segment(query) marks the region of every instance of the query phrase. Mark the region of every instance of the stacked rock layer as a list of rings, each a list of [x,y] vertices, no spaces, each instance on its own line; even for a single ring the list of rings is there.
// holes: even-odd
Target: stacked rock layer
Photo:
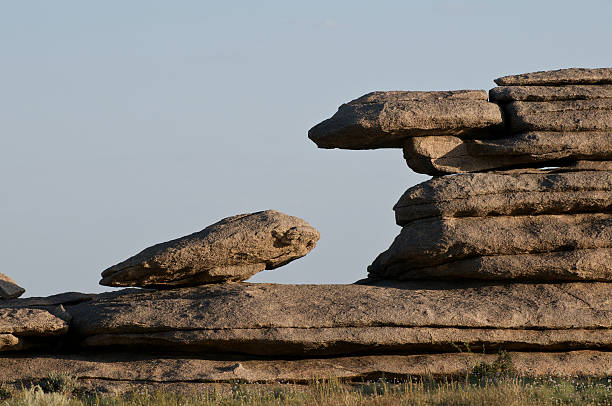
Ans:
[[[308,136],[321,147],[353,149],[401,148],[410,168],[435,177],[405,191],[393,209],[401,231],[389,249],[378,256],[368,268],[368,278],[352,285],[284,285],[243,283],[256,272],[279,267],[307,254],[319,240],[319,233],[304,220],[271,210],[229,217],[193,234],[153,246],[103,271],[102,285],[130,288],[97,295],[67,293],[44,298],[16,299],[24,290],[0,275],[0,383],[41,379],[51,372],[64,370],[97,388],[146,382],[196,385],[208,382],[277,381],[305,382],[323,377],[361,380],[374,378],[418,376],[457,377],[482,362],[494,362],[500,349],[508,351],[520,375],[611,376],[612,368],[612,69],[568,69],[499,78],[491,92],[475,90],[423,92],[374,92],[341,106],[334,116],[311,129]]]
[[[403,228],[388,250],[379,255],[368,268],[368,277],[358,284],[392,284],[412,280],[447,282],[444,295],[451,298],[467,285],[489,283],[497,288],[478,297],[463,291],[471,300],[456,304],[451,314],[462,314],[472,304],[489,316],[493,315],[502,295],[517,289],[537,289],[529,294],[543,319],[560,317],[576,297],[569,290],[586,288],[584,299],[589,303],[598,300],[600,315],[610,321],[612,316],[612,69],[567,69],[504,77],[495,81],[499,86],[490,90],[488,102],[483,91],[415,92],[379,92],[364,96],[341,107],[336,115],[311,129],[309,136],[319,147],[355,149],[402,148],[409,168],[435,177],[408,189],[394,207],[397,224]],[[511,300],[502,319],[519,323],[486,327],[484,344],[525,351],[542,350],[545,346],[529,346],[519,332],[534,334],[576,334],[580,329],[578,319],[563,327],[517,319],[521,300]],[[602,335],[601,349],[608,351],[612,348],[612,330],[604,324],[588,326],[589,333]],[[592,340],[575,337],[553,348],[563,350],[591,348]],[[544,290],[554,288],[568,293],[551,300],[562,308],[547,309]],[[455,338],[459,343],[473,326],[457,319]],[[438,115],[440,111],[452,111],[453,120]],[[431,329],[437,333],[444,330],[442,323]],[[595,300],[597,288],[604,293]]]

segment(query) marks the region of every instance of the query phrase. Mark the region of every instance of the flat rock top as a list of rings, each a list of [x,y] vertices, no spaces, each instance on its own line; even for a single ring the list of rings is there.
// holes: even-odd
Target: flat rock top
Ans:
[[[394,283],[388,286],[341,285],[284,285],[247,283],[203,286],[170,290],[120,294],[67,307],[67,311],[73,316],[71,327],[77,334],[84,335],[214,329],[361,327],[376,326],[506,328],[612,328],[612,300],[609,283],[499,284],[479,282],[453,282],[416,281]]]
[[[393,102],[410,101],[426,101],[449,100],[487,100],[487,93],[483,90],[453,90],[451,91],[378,91],[372,92],[351,101],[346,104],[353,105]]]
[[[239,215],[226,218],[196,233],[150,247],[130,258],[105,270],[102,274],[101,285],[114,286],[139,286],[143,287],[186,286],[215,282],[246,280],[257,272],[267,269],[274,269],[305,255],[314,248],[319,238],[319,232],[302,219],[271,210]]]
[[[583,84],[612,84],[612,68],[569,68],[564,69],[545,71],[541,71],[501,77],[494,80],[496,84],[501,86],[518,85],[560,85]]]

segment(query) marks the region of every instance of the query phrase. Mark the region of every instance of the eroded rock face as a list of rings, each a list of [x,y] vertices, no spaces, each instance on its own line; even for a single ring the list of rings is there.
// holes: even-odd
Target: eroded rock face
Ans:
[[[512,132],[541,131],[573,132],[582,131],[603,131],[610,132],[612,128],[612,99],[596,99],[594,100],[580,100],[545,102],[528,102],[516,101],[504,105],[505,116],[505,123]]]
[[[97,380],[96,385],[106,386],[121,382],[132,385],[147,382],[153,384],[185,382],[194,385],[198,382],[234,382],[238,380],[246,382],[300,382],[307,383],[322,377],[360,380],[375,379],[382,377],[404,379],[408,377],[461,377],[481,362],[494,363],[497,354],[463,353],[401,355],[356,356],[335,358],[284,360],[256,360],[250,359],[216,360],[176,356],[168,357],[155,357],[125,353],[66,355],[41,354],[36,356],[18,355],[11,357],[0,358],[0,381],[15,382],[26,376],[32,379],[46,378],[50,372],[64,371],[81,378],[78,383],[85,384],[91,380]],[[581,376],[604,377],[612,374],[612,352],[598,351],[573,351],[569,352],[511,352],[510,357],[519,375],[534,376]]]
[[[558,170],[535,170],[460,174],[453,176],[436,177],[408,189],[401,197],[394,207],[397,224],[403,226],[414,220],[431,217],[476,217],[508,215],[567,214],[576,213],[607,212],[612,210],[612,171],[569,171],[563,168]]]
[[[610,248],[612,244],[612,214],[607,213],[593,214],[517,216],[442,218],[431,218],[416,220],[405,225],[388,250],[379,255],[368,269],[370,276],[384,275],[395,267],[408,268],[418,268],[429,267],[467,258],[481,256],[530,254],[581,249]]]
[[[368,149],[395,147],[400,148],[407,137],[430,135],[461,135],[468,138],[476,136],[485,137],[500,129],[502,124],[501,111],[496,104],[488,102],[486,92],[478,90],[460,90],[456,91],[434,92],[399,91],[371,93],[341,106],[335,115],[312,128],[307,136],[321,148]]]
[[[72,334],[86,347],[110,347],[151,348],[200,353],[241,353],[266,356],[280,356],[323,355],[404,351],[456,351],[454,344],[459,340],[497,348],[502,342],[505,348],[536,350],[612,348],[612,301],[607,283],[530,284],[494,284],[479,282],[416,282],[396,282],[387,286],[337,285],[290,285],[248,284],[214,285],[159,291],[121,294],[69,306],[68,310],[72,316]]]
[[[401,263],[397,263],[382,270],[369,273],[372,277],[382,279],[407,280],[434,279],[448,280],[453,279],[502,280],[514,282],[545,281],[551,282],[568,281],[601,281],[612,282],[612,249],[608,248],[588,249],[528,254],[479,256],[450,262],[435,266],[419,268]]]
[[[6,275],[0,273],[0,299],[12,299],[21,296],[26,290],[17,285],[17,283]]]
[[[0,333],[14,334],[22,336],[45,336],[60,335],[66,333],[68,329],[68,321],[55,315],[49,309],[35,308],[25,308],[3,307],[0,310]]]
[[[537,102],[542,101],[577,100],[598,99],[607,99],[612,98],[612,85],[570,85],[568,86],[502,86],[494,88],[489,91],[489,97],[491,101],[498,103],[505,103],[513,101],[533,101]]]
[[[612,84],[612,68],[569,68],[566,69],[543,71],[506,76],[493,80],[496,84],[501,86],[548,85],[571,85],[575,84],[579,85],[584,84]]]
[[[104,271],[100,284],[108,286],[172,287],[181,286],[190,286],[209,283],[245,280],[264,269],[274,269],[305,255],[314,248],[319,238],[319,232],[302,219],[271,210],[249,214],[244,214],[224,219],[194,234],[147,248],[140,253]]]
[[[404,156],[409,167],[419,173],[434,175],[473,172],[520,167],[530,167],[534,168],[558,165],[559,162],[582,160],[612,160],[612,132],[594,132],[531,132],[511,135],[503,138],[482,140],[466,140],[452,136],[440,136],[418,137],[407,139],[404,145]]]

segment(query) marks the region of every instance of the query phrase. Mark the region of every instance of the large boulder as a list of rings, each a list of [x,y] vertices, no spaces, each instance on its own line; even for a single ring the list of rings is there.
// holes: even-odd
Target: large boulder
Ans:
[[[564,69],[545,71],[541,71],[501,77],[494,80],[496,84],[501,86],[530,85],[549,85],[556,86],[560,85],[587,84],[612,84],[612,68],[569,68]]]
[[[377,92],[368,94],[341,106],[335,115],[313,127],[307,135],[321,148],[364,149],[387,148],[401,148],[404,140],[408,137],[430,135],[461,135],[465,137],[485,137],[498,130],[502,125],[501,111],[496,104],[488,102],[486,92],[482,90],[458,90],[429,92],[407,91]]]
[[[5,299],[11,299],[16,298],[22,295],[25,291],[25,289],[21,288],[16,282],[6,275],[0,273],[0,300]]]
[[[409,167],[419,173],[434,175],[473,172],[521,167],[538,167],[555,166],[560,162],[564,163],[579,160],[612,160],[612,132],[576,132],[572,133],[546,132],[529,132],[521,134],[515,134],[503,138],[482,140],[467,140],[452,136],[437,136],[415,137],[407,139],[404,145],[404,156]]]
[[[400,198],[393,208],[397,224],[403,226],[414,220],[431,217],[478,217],[504,215],[562,214],[612,211],[612,171],[572,171],[572,167],[556,170],[533,170],[460,174],[453,176],[436,177],[409,188]]]
[[[271,210],[248,214],[243,214],[226,218],[196,233],[150,247],[130,258],[105,270],[102,274],[100,284],[108,286],[131,286],[165,288],[180,286],[190,286],[208,283],[236,281],[242,281],[265,269],[275,269],[305,255],[314,248],[319,238],[319,232],[302,219]]]
[[[505,103],[513,101],[548,101],[571,100],[602,99],[607,99],[612,98],[612,85],[570,85],[566,86],[500,86],[489,90],[489,99],[494,102],[499,103]]]
[[[478,282],[395,282],[390,285],[375,286],[355,285],[302,285],[238,284],[214,285],[159,291],[107,295],[66,308],[72,316],[71,333],[84,346],[93,348],[112,347],[161,349],[199,353],[241,353],[264,356],[287,356],[436,351],[456,351],[457,343],[468,342],[476,346],[491,348],[564,350],[586,348],[612,349],[612,300],[606,283],[524,284],[501,285]]]
[[[605,131],[609,133],[612,129],[612,99],[595,99],[589,100],[553,101],[549,102],[531,102],[515,101],[504,105],[504,122],[512,132],[541,131],[573,132],[584,131]]]
[[[394,269],[414,269],[435,266],[454,261],[480,256],[532,254],[580,249],[612,248],[612,213],[595,213],[590,214],[518,216],[471,217],[449,218],[429,218],[416,220],[404,226],[388,250],[379,255],[368,269],[371,276],[384,275]]]

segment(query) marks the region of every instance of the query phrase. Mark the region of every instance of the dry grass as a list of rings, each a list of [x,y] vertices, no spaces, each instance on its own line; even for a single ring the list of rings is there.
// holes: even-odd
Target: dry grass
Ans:
[[[234,383],[227,392],[213,389],[198,393],[177,393],[165,391],[148,392],[136,389],[121,396],[112,396],[93,393],[85,393],[77,388],[72,391],[61,392],[46,392],[39,386],[12,392],[11,398],[0,401],[0,406],[41,406],[62,405],[73,406],[89,405],[120,406],[145,405],[168,406],[192,405],[325,405],[468,405],[512,406],[533,405],[612,405],[612,378],[600,379],[557,379],[496,378],[473,381],[438,382],[425,380],[396,383],[381,381],[357,384],[343,383],[336,380],[316,381],[308,385],[293,385],[289,384],[263,385]]]

